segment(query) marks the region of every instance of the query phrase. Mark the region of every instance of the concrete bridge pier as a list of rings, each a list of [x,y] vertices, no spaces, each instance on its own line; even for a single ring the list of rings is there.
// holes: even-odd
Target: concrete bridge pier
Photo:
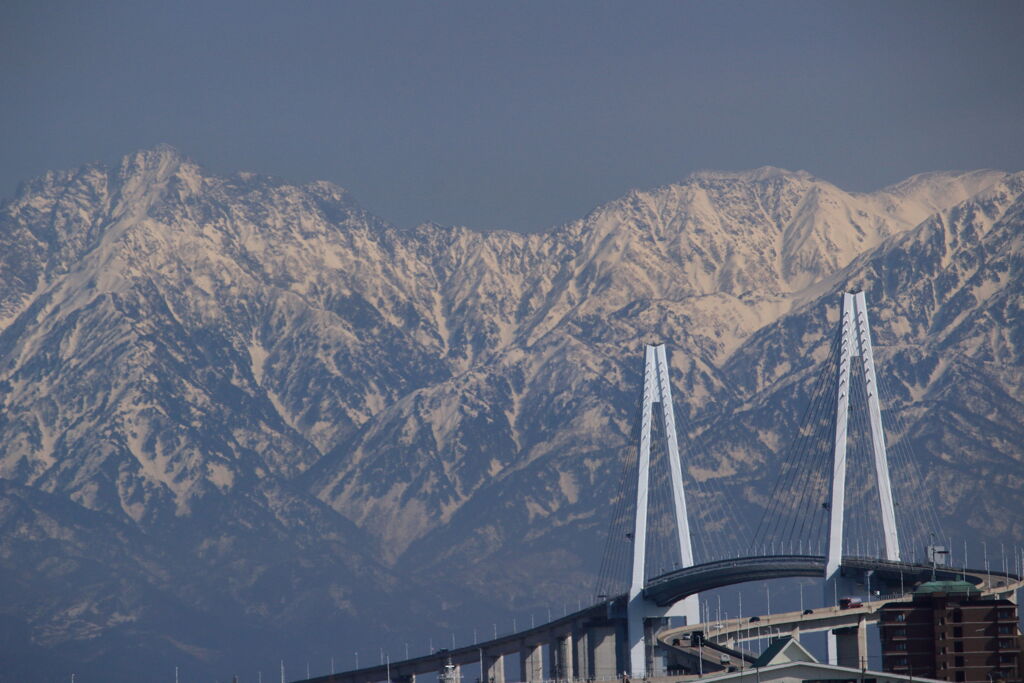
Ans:
[[[613,623],[598,625],[593,625],[585,629],[583,638],[579,643],[578,651],[580,655],[580,678],[606,679],[613,678],[623,670],[621,666],[624,647],[624,638],[619,635],[619,631],[624,629],[619,628]]]
[[[857,595],[858,583],[853,577],[843,576],[842,572],[838,567],[831,575],[827,576],[824,586],[824,606],[838,607],[839,600],[843,597]],[[840,664],[838,644],[838,632],[844,629],[838,629],[827,632],[827,648],[828,664],[835,665]]]
[[[520,648],[520,668],[522,680],[526,683],[538,683],[544,679],[543,655],[543,645],[540,643],[528,643],[524,642]]]
[[[573,639],[572,658],[576,677],[581,680],[588,680],[594,677],[591,669],[590,660],[588,656],[588,630],[578,623],[573,625],[572,635]]]
[[[667,675],[667,654],[657,638],[657,633],[663,628],[667,627],[669,619],[665,618],[645,619],[644,626],[645,660],[647,677],[659,677]]]
[[[571,633],[554,635],[549,645],[549,679],[557,681],[570,681],[574,679],[573,664],[573,639]]]
[[[492,653],[484,651],[482,658],[483,669],[482,674],[482,683],[505,683],[505,675],[504,658],[501,653]]]
[[[853,668],[861,668],[866,666],[868,654],[866,621],[862,615],[855,626],[831,630],[831,635],[835,638],[837,659],[837,665]]]

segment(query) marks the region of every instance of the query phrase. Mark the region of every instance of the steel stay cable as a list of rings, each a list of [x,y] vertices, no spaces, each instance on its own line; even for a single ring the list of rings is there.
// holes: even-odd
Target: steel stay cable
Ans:
[[[872,535],[867,512],[874,509],[870,504],[868,490],[862,483],[862,479],[867,479],[867,466],[874,455],[868,453],[870,425],[867,413],[867,400],[862,356],[861,362],[856,364],[856,369],[851,372],[851,421],[853,429],[851,448],[854,463],[852,467],[854,487],[850,491],[851,509],[855,514],[851,515],[853,522],[853,532],[850,536],[852,544],[854,538],[862,547]],[[865,554],[860,546],[852,553],[858,555]]]
[[[630,579],[631,565],[630,558],[632,547],[632,542],[628,543],[622,542],[627,539],[632,539],[633,526],[630,522],[635,518],[636,486],[636,469],[639,455],[638,448],[635,444],[628,452],[630,456],[627,461],[621,511],[615,535],[611,538],[613,558],[612,573],[609,578],[611,582],[610,588],[615,585],[615,581],[628,586]],[[620,573],[617,577],[614,572]]]
[[[896,444],[897,455],[902,461],[902,466],[906,471],[910,493],[903,495],[911,495],[915,489],[921,492],[912,502],[910,506],[901,506],[902,509],[908,507],[917,514],[920,519],[922,537],[919,542],[928,542],[929,525],[933,525],[931,530],[938,535],[939,539],[943,537],[942,525],[935,508],[930,497],[923,495],[925,490],[924,478],[920,471],[918,464],[910,445],[909,432],[902,419],[901,413],[895,409],[895,403],[888,392],[886,382],[878,381],[879,400],[884,398],[887,405],[894,406],[890,411],[901,437]],[[918,505],[923,498],[924,506]],[[923,510],[917,509],[923,506]]]
[[[738,542],[738,530],[741,526],[732,506],[727,504],[727,494],[723,486],[716,491],[714,486],[710,484],[706,486],[697,477],[689,477],[696,485],[697,489],[704,499],[705,505],[700,507],[707,517],[707,510],[716,505],[725,519],[724,523],[726,527],[733,530],[734,539]],[[684,473],[690,473],[690,464],[701,464],[701,457],[710,458],[709,452],[703,441],[708,431],[690,438],[688,429],[687,437],[683,439],[681,450],[686,457],[686,464],[681,468]],[[697,525],[699,529],[698,533],[702,535],[707,533],[703,525]],[[706,560],[714,559],[708,554]],[[722,553],[723,556],[735,553]],[[708,546],[705,541],[704,547]]]
[[[828,478],[823,470],[827,467],[831,454],[829,446],[830,436],[834,436],[834,410],[831,409],[832,400],[823,401],[823,408],[815,416],[813,424],[817,425],[810,439],[812,458],[806,468],[807,474],[796,516],[800,521],[799,529],[793,524],[789,534],[795,534],[798,540],[815,537],[823,517],[818,513],[818,502],[828,494],[824,489],[827,485]],[[833,398],[835,382],[827,384],[824,393],[829,399]],[[822,419],[831,416],[832,420]]]
[[[664,445],[665,428],[659,411],[654,411],[652,417],[651,450],[651,458],[649,470],[649,492],[647,534],[647,548],[645,574],[645,581],[658,574],[657,566],[664,563],[667,554],[663,532],[663,516],[665,512],[664,485],[668,480],[662,476],[662,467],[666,458]]]
[[[819,511],[819,501],[827,501],[830,495],[831,471],[829,467],[832,460],[836,425],[836,412],[832,407],[834,401],[830,401],[829,410],[818,420],[817,445],[818,456],[815,460],[811,469],[815,474],[815,489],[816,497],[809,499],[807,512],[803,514],[804,520],[811,519],[810,526],[801,526],[800,535],[805,536],[805,527],[807,537],[816,539],[821,544],[824,540],[825,526],[829,517]],[[827,395],[834,399],[838,382],[838,372],[829,386]]]
[[[901,488],[900,499],[913,494],[915,490],[922,492],[925,490],[923,477],[921,475],[909,444],[909,433],[885,388],[885,384],[879,381],[878,391],[880,401],[884,398],[887,405],[894,406],[889,410],[901,438],[893,444],[895,459],[907,481],[907,493],[903,493]],[[912,528],[916,523],[918,534],[914,544],[915,549],[922,544],[927,544],[930,532],[936,533],[939,538],[943,537],[942,526],[930,497],[918,494],[909,505],[900,505],[901,510],[909,509],[907,524]]]
[[[821,470],[829,460],[828,434],[833,431],[831,422],[822,419],[835,414],[832,408],[834,396],[834,381],[824,384],[815,397],[816,408],[808,425],[809,433],[805,440],[805,446],[811,455],[810,462],[804,465],[806,471],[793,520],[784,533],[791,543],[794,537],[798,544],[806,537],[809,543],[815,536],[820,517],[817,513],[818,503],[823,494],[822,487],[824,480]],[[834,380],[835,372],[825,372],[826,375],[831,375]],[[799,529],[795,526],[799,519]]]
[[[796,532],[797,541],[803,537],[808,519],[815,520],[818,516],[811,513],[817,509],[817,499],[808,493],[813,481],[816,489],[820,481],[820,466],[827,461],[829,453],[827,446],[829,428],[833,426],[823,417],[835,414],[831,409],[838,380],[838,375],[834,363],[838,356],[838,336],[837,343],[833,345],[833,351],[827,359],[819,382],[815,390],[814,402],[815,406],[809,424],[809,435],[804,441],[804,446],[811,453],[810,460],[804,467],[803,485],[793,519],[784,535],[789,540],[793,540],[792,534]],[[796,519],[800,519],[800,529],[796,529]]]
[[[707,504],[712,498],[699,479],[689,476],[690,467],[697,460],[690,446],[689,430],[685,432],[682,439],[678,439],[678,425],[683,424],[678,418],[678,414],[675,414],[677,429],[677,444],[680,454],[680,472],[683,479],[684,496],[686,490],[697,491],[696,501],[692,497],[687,497],[687,515],[696,522],[699,520],[689,511],[695,509],[705,512],[707,508]],[[713,555],[704,524],[696,523],[689,526],[691,539],[697,539],[698,548],[694,548],[694,562],[697,563],[698,550],[702,561],[706,561]],[[694,505],[695,502],[702,502],[706,505]],[[691,486],[687,487],[687,481],[691,482]]]
[[[912,481],[911,490],[916,489],[923,493],[926,489],[925,480],[910,445],[909,439],[905,437],[900,440],[899,447]],[[940,519],[930,497],[926,497],[925,505],[921,507],[922,522],[925,527],[924,531],[929,532],[928,524],[934,525],[931,530],[942,537],[944,533]],[[908,430],[903,426],[901,417],[897,413],[896,420],[902,434],[909,436]],[[931,519],[926,519],[929,512]]]
[[[806,528],[808,537],[818,539],[819,543],[824,543],[825,526],[830,516],[817,513],[819,499],[829,500],[830,496],[830,487],[832,476],[830,465],[832,463],[837,416],[836,405],[839,379],[838,358],[841,349],[842,329],[837,332],[834,348],[835,353],[830,360],[830,366],[835,369],[830,375],[830,381],[823,396],[827,399],[825,411],[817,416],[817,430],[814,436],[818,456],[810,469],[815,473],[818,497],[807,500],[806,512],[802,513],[804,519],[811,519],[812,527],[802,526],[800,533],[802,537]],[[826,553],[826,548],[822,546],[820,553]]]
[[[622,450],[625,454],[619,478],[616,503],[608,529],[597,586],[597,595],[614,593],[613,585],[615,580],[614,573],[622,568],[618,567],[621,557],[621,540],[618,536],[621,529],[622,522],[629,504],[628,498],[629,476],[639,448],[638,440],[641,429],[642,411],[642,402],[634,421],[630,441]]]
[[[813,399],[811,416],[809,420],[804,423],[811,429],[808,435],[799,440],[800,448],[796,457],[791,461],[791,467],[799,472],[792,486],[794,504],[787,519],[780,520],[774,532],[782,542],[791,541],[798,522],[802,519],[806,522],[806,517],[802,514],[805,508],[809,506],[810,498],[807,493],[815,469],[810,465],[816,460],[816,454],[820,449],[814,448],[818,441],[817,431],[812,428],[820,419],[821,412],[827,401],[822,400],[822,394],[829,394],[819,389]],[[801,434],[805,426],[801,425]],[[800,490],[799,494],[794,492]]]
[[[826,385],[831,372],[832,361],[835,355],[835,344],[820,373],[810,396],[810,400],[800,421],[797,435],[791,443],[789,451],[797,450],[797,459],[802,463],[807,448],[808,436],[804,434],[804,427],[812,423],[820,408],[819,403],[822,399],[822,387]],[[778,486],[772,491],[773,503],[765,517],[768,523],[763,525],[764,534],[759,540],[763,542],[769,540],[778,533],[781,514],[782,497],[779,493],[790,489],[796,472],[800,472],[804,468],[796,466],[793,459],[786,459],[784,467],[788,466],[789,474],[787,478],[780,477],[777,481]]]
[[[915,497],[911,505],[900,505],[901,510],[909,508],[910,512],[911,523],[915,522],[918,534],[914,544],[915,553],[918,547],[928,544],[930,533],[935,533],[939,538],[943,537],[942,525],[938,517],[930,497],[923,495],[925,488],[924,482],[909,446],[906,429],[900,429],[903,436],[897,444],[895,449],[897,462],[906,474],[908,493],[900,495],[901,501],[915,491],[923,492]],[[897,415],[897,423],[901,422]]]
[[[676,412],[677,442],[680,458],[680,469],[682,477],[688,517],[696,523],[690,525],[691,539],[696,539],[696,547],[693,548],[694,564],[707,561],[715,554],[715,544],[701,521],[708,519],[708,509],[716,503],[714,493],[697,478],[690,476],[691,467],[700,464],[698,453],[702,453],[702,449],[697,449],[691,442],[695,437],[690,434],[689,422],[680,421]],[[680,438],[678,426],[682,424],[687,425]]]
[[[859,435],[860,419],[860,412],[859,389],[861,384],[857,374],[859,367],[851,358],[849,396],[849,413],[847,439],[847,484],[845,488],[844,537],[843,555],[860,555],[856,543],[864,536],[862,516],[855,514],[850,514],[857,506],[858,489],[849,486],[850,481],[858,482],[856,477],[860,443]]]
[[[621,572],[629,570],[623,562],[627,544],[621,542],[627,538],[631,505],[633,498],[631,494],[632,484],[630,475],[633,470],[636,459],[636,447],[627,449],[627,456],[624,466],[624,473],[618,510],[607,540],[610,551],[608,573],[606,577],[607,583],[603,592],[610,594],[617,592],[616,584],[628,579],[623,576]]]
[[[781,513],[782,497],[780,493],[789,489],[798,469],[791,460],[785,459],[783,466],[783,470],[776,479],[770,497],[769,506],[760,520],[753,539],[755,546],[768,540],[777,532]],[[817,400],[821,386],[825,383],[830,372],[831,361],[835,353],[834,343],[822,371],[819,375],[811,394],[811,399],[807,405],[800,421],[797,434],[791,442],[786,450],[791,451],[798,448],[798,458],[805,445],[805,438],[803,432],[804,425],[808,424],[808,416],[815,413]]]
[[[850,449],[847,447],[846,452],[840,460],[840,464],[845,468],[849,462],[849,457]],[[830,505],[834,504],[834,501],[830,501]],[[841,550],[842,553],[842,549]]]
[[[865,370],[861,368],[861,386],[858,386],[861,406],[860,413],[860,425],[865,461],[873,464],[874,453],[871,430],[869,409],[870,405],[868,401]],[[872,516],[880,528],[873,531],[869,530],[864,533],[864,538],[882,538],[885,532],[880,505],[882,500],[881,483],[878,479],[877,471],[872,469],[869,474],[870,479],[873,483],[874,498],[870,499],[869,492],[864,492],[865,499],[862,503],[865,509],[873,511]],[[881,547],[875,551],[878,556],[882,554]],[[879,378],[876,374],[876,384]]]

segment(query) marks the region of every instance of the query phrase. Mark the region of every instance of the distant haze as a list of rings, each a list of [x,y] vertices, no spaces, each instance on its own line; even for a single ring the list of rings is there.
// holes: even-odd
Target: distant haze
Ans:
[[[10,197],[20,179],[94,160],[112,161],[133,150],[167,142],[215,172],[245,169],[302,182],[324,178],[347,188],[370,210],[403,227],[425,221],[534,232],[575,217],[629,189],[673,182],[700,168],[747,169],[768,164],[811,172],[850,190],[873,190],[923,170],[1024,167],[1024,93],[1019,71],[1024,62],[1024,3],[878,2],[839,3],[587,2],[195,3],[4,3],[0,10],[0,93],[0,197]]]

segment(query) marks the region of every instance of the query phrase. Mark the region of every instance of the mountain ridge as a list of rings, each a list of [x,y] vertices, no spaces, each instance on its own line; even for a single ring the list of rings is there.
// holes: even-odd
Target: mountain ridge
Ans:
[[[790,432],[813,365],[837,318],[836,292],[856,285],[868,291],[880,363],[894,363],[895,412],[907,425],[896,437],[936,454],[931,482],[949,487],[948,504],[963,511],[970,490],[952,481],[963,465],[949,455],[954,447],[1010,483],[1020,476],[1020,379],[1019,272],[1024,174],[987,171],[923,174],[871,193],[848,193],[809,174],[766,167],[743,173],[699,172],[681,183],[629,193],[547,233],[484,232],[427,224],[400,230],[366,211],[344,189],[324,181],[297,185],[253,174],[211,175],[169,147],[128,155],[119,165],[45,174],[0,206],[0,479],[47,495],[25,515],[42,519],[52,497],[139,532],[146,541],[118,540],[146,557],[145,543],[171,543],[182,559],[163,574],[144,562],[132,575],[170,597],[153,613],[142,590],[115,608],[99,592],[90,598],[84,632],[44,639],[75,597],[59,590],[47,614],[28,615],[16,600],[30,640],[67,653],[114,628],[119,614],[164,630],[147,618],[186,606],[192,620],[217,612],[250,625],[260,646],[322,625],[307,647],[329,649],[331,628],[360,639],[364,621],[386,631],[371,598],[408,602],[408,621],[422,628],[581,589],[598,570],[592,538],[601,533],[623,449],[628,448],[640,375],[640,343],[671,341],[671,369],[682,430],[711,440],[707,456],[686,469],[695,482],[729,481],[740,509],[761,504],[754,488]],[[256,652],[243,644],[218,641],[203,667]],[[6,527],[8,547],[35,536],[13,520]],[[921,421],[929,409],[943,415],[948,428],[929,434]],[[2,567],[20,577],[32,573],[9,549]],[[971,377],[966,405],[953,401],[954,379]],[[981,376],[1000,391],[1001,405],[981,396]],[[521,568],[502,560],[509,552],[524,559]],[[40,579],[26,594],[42,594],[48,585]]]

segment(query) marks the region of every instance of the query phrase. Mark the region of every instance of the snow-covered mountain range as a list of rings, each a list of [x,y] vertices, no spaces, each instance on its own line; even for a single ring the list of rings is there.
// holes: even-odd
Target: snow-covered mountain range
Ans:
[[[767,168],[741,173],[701,172],[673,185],[630,193],[565,226],[533,235],[427,224],[401,231],[367,212],[341,188],[322,182],[301,186],[247,173],[215,177],[167,146],[128,155],[117,167],[91,165],[29,181],[0,208],[0,612],[4,658],[23,670],[63,672],[70,661],[130,680],[151,664],[184,661],[206,672],[274,652],[326,656],[338,641],[373,643],[372,636],[441,624],[456,628],[479,616],[571,594],[592,583],[624,447],[631,441],[644,341],[668,341],[681,419],[701,429],[713,466],[690,475],[721,480],[752,506],[789,431],[837,320],[839,291],[862,286],[871,304],[878,356],[903,424],[949,524],[985,537],[1023,539],[1018,513],[1024,509],[1024,313],[1024,172],[925,173],[871,194],[851,194],[806,173]]]

